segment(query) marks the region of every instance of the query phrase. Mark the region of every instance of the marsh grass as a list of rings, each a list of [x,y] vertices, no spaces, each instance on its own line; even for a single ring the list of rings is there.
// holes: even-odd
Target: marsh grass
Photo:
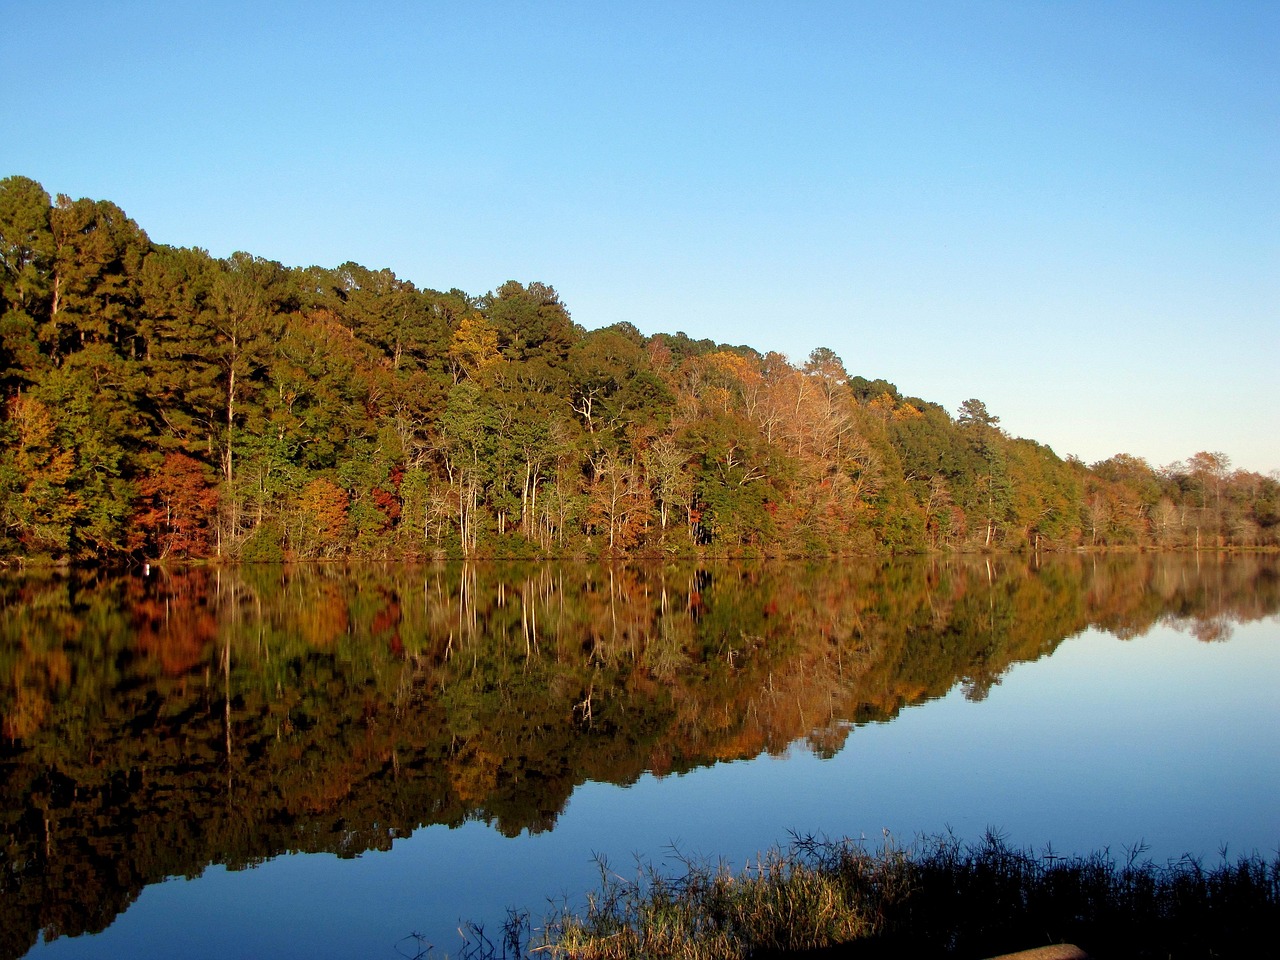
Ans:
[[[951,836],[925,837],[904,848],[887,838],[875,851],[860,842],[794,837],[788,848],[771,850],[737,873],[722,863],[678,857],[673,872],[639,862],[633,877],[624,877],[599,858],[600,886],[587,896],[585,909],[558,908],[536,929],[525,914],[510,914],[497,945],[478,932],[464,956],[572,960],[774,958],[806,953],[834,957],[982,957],[1054,943],[1074,942],[1092,957],[1223,957],[1268,955],[1280,928],[1280,854],[1270,862],[1254,854],[1208,868],[1192,857],[1160,865],[1143,858],[1143,848],[1129,849],[1119,863],[1109,852],[1066,857],[1011,848],[1001,836],[991,831],[981,842],[967,846]]]

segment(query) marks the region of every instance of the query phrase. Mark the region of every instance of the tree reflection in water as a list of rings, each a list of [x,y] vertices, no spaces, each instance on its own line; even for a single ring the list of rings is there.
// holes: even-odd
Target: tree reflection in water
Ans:
[[[504,565],[194,568],[123,578],[97,573],[30,573],[0,578],[0,695],[3,843],[0,854],[0,957],[20,957],[37,939],[102,930],[152,881],[198,874],[212,863],[242,868],[289,851],[329,851],[345,857],[380,848],[424,825],[483,820],[505,835],[550,830],[576,786],[588,780],[616,783],[785,749],[799,740],[824,757],[840,750],[852,725],[891,719],[905,706],[942,696],[957,685],[979,700],[1012,664],[1048,655],[1063,639],[1093,626],[1130,638],[1166,621],[1209,641],[1227,639],[1233,623],[1271,616],[1280,608],[1280,578],[1274,558],[1110,557],[914,560],[891,564],[671,566]]]

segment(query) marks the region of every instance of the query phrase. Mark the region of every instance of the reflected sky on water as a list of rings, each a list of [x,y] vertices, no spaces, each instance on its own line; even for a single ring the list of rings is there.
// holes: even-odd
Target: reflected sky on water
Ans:
[[[885,830],[908,843],[916,833],[952,832],[974,841],[994,826],[1014,843],[1068,854],[1109,847],[1119,858],[1136,843],[1159,861],[1189,853],[1214,861],[1224,843],[1230,854],[1280,849],[1280,820],[1272,798],[1280,776],[1280,622],[1276,619],[1274,564],[1214,569],[1070,565],[1052,573],[982,569],[858,575],[850,582],[822,570],[774,579],[679,574],[634,580],[603,603],[600,590],[589,591],[595,606],[629,611],[633,646],[582,673],[591,656],[579,638],[591,615],[559,621],[570,638],[541,637],[541,674],[528,690],[521,686],[534,660],[514,668],[480,664],[481,650],[459,668],[459,652],[470,649],[455,632],[448,656],[430,653],[450,638],[427,639],[401,597],[398,642],[386,635],[388,585],[363,584],[345,600],[346,622],[353,641],[388,651],[347,668],[362,678],[346,691],[366,699],[353,725],[335,725],[320,759],[306,739],[263,740],[242,768],[297,783],[307,799],[301,804],[270,789],[238,794],[254,805],[230,820],[236,830],[288,816],[289,832],[272,834],[251,870],[227,870],[208,850],[193,850],[188,870],[201,876],[151,883],[97,936],[62,936],[32,949],[31,956],[396,957],[398,940],[419,931],[437,950],[457,955],[466,918],[485,923],[492,934],[510,906],[544,913],[549,898],[578,898],[598,878],[597,855],[631,876],[637,856],[678,867],[678,856],[724,858],[738,865],[792,833],[864,837],[877,847]],[[52,761],[31,744],[84,710],[58,714],[73,700],[77,682],[133,691],[134,703],[181,702],[184,711],[164,732],[215,740],[221,690],[257,688],[279,659],[254,661],[240,618],[232,651],[246,664],[219,680],[216,628],[177,670],[75,671],[27,738],[28,752],[4,755],[13,764]],[[443,717],[470,726],[460,733],[425,723],[394,742],[401,762],[424,761],[413,789],[380,793],[373,782],[332,787],[336,772],[354,765],[333,751],[360,751],[415,708],[379,714],[379,698],[394,698],[391,674],[408,656],[430,677],[416,695],[427,705],[454,704]],[[299,694],[285,683],[225,701],[242,713],[238,739],[326,685],[339,686],[330,660],[301,653],[318,645],[313,624],[304,629],[270,620],[281,636],[311,632],[310,644],[291,651]],[[330,852],[282,855],[280,836],[316,835],[342,822],[344,789],[358,801],[362,838],[380,810],[426,825],[351,859]],[[521,742],[520,720],[551,702],[586,751],[512,768],[489,756],[497,742]],[[570,784],[567,801],[545,823],[503,771]],[[10,893],[76,873],[55,858],[43,867],[7,854]],[[647,659],[641,647],[662,643],[663,611],[680,610],[680,653]],[[272,760],[276,742],[331,787],[323,797],[310,780],[288,780],[287,752]],[[40,839],[25,836],[31,816],[10,813],[11,851],[36,850]],[[827,583],[826,613],[781,615],[796,595],[816,597]],[[200,760],[188,775],[212,791],[219,760]],[[90,780],[83,755],[59,761],[68,775]],[[914,653],[927,647],[931,662],[947,660],[944,683]],[[432,757],[463,758],[437,781]],[[120,865],[100,855],[81,869],[106,873]],[[138,642],[137,617],[119,639],[124,649]],[[755,609],[736,628],[724,606]],[[116,804],[145,791],[120,781]],[[446,814],[432,825],[432,812],[401,804],[430,802]],[[574,707],[592,695],[594,727]],[[142,675],[162,693],[136,698]],[[491,635],[508,601],[490,606]],[[725,670],[725,646],[746,650]],[[136,823],[115,845],[137,841]]]

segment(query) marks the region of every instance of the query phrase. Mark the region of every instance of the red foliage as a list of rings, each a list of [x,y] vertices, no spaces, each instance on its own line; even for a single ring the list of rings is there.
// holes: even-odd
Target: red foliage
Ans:
[[[134,625],[137,649],[144,655],[156,660],[166,675],[180,677],[207,661],[206,650],[218,637],[217,617],[207,603],[208,591],[207,574],[199,570],[163,579],[136,580],[130,595],[131,618]]]
[[[372,620],[370,629],[375,636],[389,630],[393,630],[399,625],[401,618],[401,612],[399,604],[393,600],[389,599],[386,605],[375,614]]]
[[[395,493],[386,491],[378,487],[374,487],[372,493],[374,505],[387,519],[387,525],[388,529],[401,516],[401,503]],[[393,472],[392,480],[396,479]]]
[[[135,516],[135,524],[140,536],[134,546],[154,550],[156,556],[161,558],[174,555],[190,558],[207,556],[214,512],[218,502],[218,492],[210,481],[206,467],[198,461],[181,453],[168,453],[159,471],[143,479],[139,486],[138,510]]]

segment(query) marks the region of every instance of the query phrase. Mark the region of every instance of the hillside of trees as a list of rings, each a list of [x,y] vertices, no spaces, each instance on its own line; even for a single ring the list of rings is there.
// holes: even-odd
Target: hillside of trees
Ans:
[[[902,395],[892,383],[851,374],[832,350],[818,347],[799,365],[777,353],[663,333],[647,336],[628,323],[590,331],[574,322],[552,286],[511,281],[484,295],[419,289],[388,271],[358,266],[292,268],[243,252],[221,260],[202,250],[157,245],[113,202],[50,196],[39,183],[16,175],[0,184],[0,559],[102,561],[214,558],[241,560],[586,555],[836,555],[881,550],[1273,547],[1280,544],[1280,479],[1232,469],[1227,456],[1205,451],[1160,469],[1125,453],[1090,466],[1006,433],[980,400],[968,400],[954,416],[936,403]]]

